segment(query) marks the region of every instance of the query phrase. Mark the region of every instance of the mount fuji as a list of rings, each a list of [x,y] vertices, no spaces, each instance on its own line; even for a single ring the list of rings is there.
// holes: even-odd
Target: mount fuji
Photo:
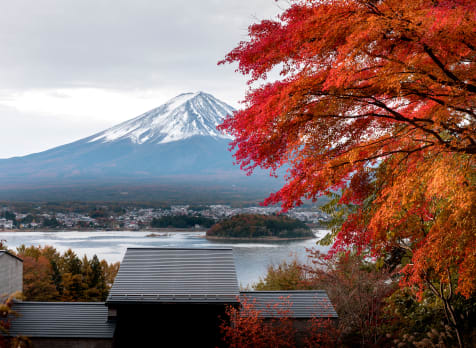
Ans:
[[[162,144],[180,141],[196,136],[210,137],[216,140],[221,139],[230,139],[230,137],[219,132],[216,128],[227,115],[233,113],[234,109],[230,106],[209,94],[199,92],[197,93],[185,93],[177,96],[159,107],[149,111],[137,117],[113,127],[86,139],[90,143],[100,142],[103,143],[119,142],[125,140],[133,144]]]
[[[195,181],[220,182],[235,184],[244,180],[252,183],[238,167],[233,165],[233,159],[228,147],[231,137],[218,131],[216,127],[228,115],[235,111],[232,107],[209,94],[202,92],[181,94],[162,105],[139,116],[81,140],[42,152],[20,157],[0,160],[0,190],[11,187],[26,187],[51,186],[69,183],[110,183],[119,182],[132,184],[145,181],[178,183]]]

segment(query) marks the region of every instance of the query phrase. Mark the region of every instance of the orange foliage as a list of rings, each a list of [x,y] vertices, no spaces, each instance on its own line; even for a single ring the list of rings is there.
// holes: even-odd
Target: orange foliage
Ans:
[[[16,314],[11,308],[13,303],[13,297],[9,297],[5,299],[3,297],[0,303],[0,347],[7,347],[8,345],[7,337],[6,336],[10,327],[10,318]]]
[[[10,337],[8,336],[11,325],[11,321],[20,315],[11,308],[13,304],[15,299],[21,298],[21,293],[15,293],[6,298],[1,298],[0,305],[0,348],[27,348],[32,347],[30,340],[26,336]]]
[[[334,251],[355,247],[381,255],[394,248],[406,249],[411,259],[403,271],[403,284],[422,288],[435,281],[444,284],[458,283],[455,291],[467,297],[476,290],[475,220],[476,84],[476,2],[469,0],[360,0],[336,1],[297,0],[275,21],[266,20],[249,27],[250,40],[239,44],[221,63],[238,62],[241,73],[250,75],[250,83],[266,78],[271,69],[280,68],[282,78],[249,91],[244,102],[244,108],[225,120],[221,128],[235,137],[232,147],[242,168],[250,173],[258,166],[270,170],[272,175],[283,165],[289,166],[284,187],[269,197],[264,203],[281,203],[284,210],[334,190],[343,189],[342,203],[357,205],[357,211],[348,216],[334,244]]]
[[[109,264],[104,260],[99,260],[95,254],[90,260],[85,255],[81,261],[70,248],[62,255],[54,248],[50,246],[40,247],[31,246],[27,248],[23,245],[18,248],[18,256],[23,259],[23,293],[25,300],[34,301],[66,301],[70,302],[81,301],[104,301],[118,271],[119,263]]]
[[[23,293],[26,298],[31,301],[52,301],[58,298],[58,294],[57,289],[51,280],[53,273],[50,261],[44,256],[40,256],[36,258],[29,256],[23,256],[23,271],[24,275],[23,280]]]

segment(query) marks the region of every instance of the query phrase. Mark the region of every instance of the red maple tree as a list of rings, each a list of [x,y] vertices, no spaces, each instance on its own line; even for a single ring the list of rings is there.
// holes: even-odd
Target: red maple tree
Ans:
[[[469,298],[476,289],[476,240],[474,230],[476,223],[475,155],[476,151],[476,2],[469,0],[361,0],[335,1],[297,0],[275,20],[265,20],[249,27],[249,41],[240,42],[219,64],[237,62],[239,72],[250,76],[250,84],[266,81],[269,73],[278,69],[282,78],[250,88],[244,101],[244,107],[227,118],[220,128],[235,137],[231,145],[237,162],[250,174],[257,167],[269,169],[272,175],[283,165],[288,165],[285,186],[265,200],[265,205],[281,202],[283,210],[330,192],[342,192],[340,203],[353,205],[355,209],[347,217],[336,237],[333,250],[338,251],[351,247],[380,256],[395,248],[406,250],[411,260],[403,270],[402,285],[435,290],[435,294],[445,301],[457,293]]]

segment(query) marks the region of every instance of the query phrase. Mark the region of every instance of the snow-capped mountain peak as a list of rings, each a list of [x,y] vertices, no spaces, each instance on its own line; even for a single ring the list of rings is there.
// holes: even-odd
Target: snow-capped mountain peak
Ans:
[[[232,107],[209,94],[202,92],[188,93],[181,94],[170,100],[164,104],[139,116],[108,129],[91,137],[88,142],[102,142],[102,143],[126,140],[136,144],[153,143],[157,144],[166,143],[182,140],[194,136],[208,136],[216,138],[231,139],[228,135],[222,133],[216,129],[216,126],[221,123],[223,119],[234,111]]]

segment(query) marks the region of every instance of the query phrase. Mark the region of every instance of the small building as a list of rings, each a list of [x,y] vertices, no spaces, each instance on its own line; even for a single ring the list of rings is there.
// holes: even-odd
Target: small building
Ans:
[[[0,250],[0,299],[7,297],[12,294],[18,292],[22,292],[23,288],[23,261],[16,256],[5,250]]]
[[[150,346],[151,341],[172,342],[173,346],[182,347],[197,346],[198,341],[201,347],[215,347],[222,344],[219,330],[220,318],[224,318],[226,305],[239,305],[239,289],[232,249],[207,249],[203,248],[187,249],[161,248],[128,248],[106,302],[109,308],[111,318],[116,318],[116,329],[114,340],[114,347]]]

